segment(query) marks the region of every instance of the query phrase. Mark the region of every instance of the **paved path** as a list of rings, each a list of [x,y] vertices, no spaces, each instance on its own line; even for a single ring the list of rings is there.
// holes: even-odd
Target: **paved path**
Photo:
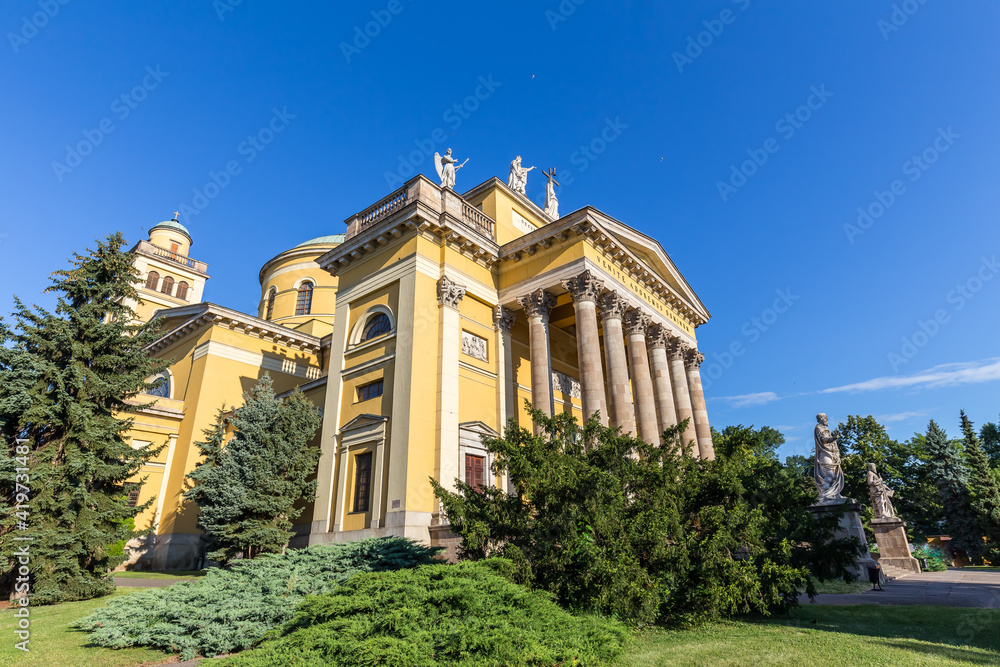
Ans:
[[[884,591],[869,591],[857,594],[823,594],[816,597],[816,604],[831,605],[879,604],[884,605],[911,605],[915,604],[1000,609],[1000,571],[982,571],[954,568],[944,572],[929,572],[907,576],[884,585]],[[802,596],[799,603],[809,604],[808,596]]]
[[[185,581],[197,581],[197,578],[152,579],[148,579],[116,577],[114,579],[116,585],[120,587],[131,587],[154,588],[165,587]]]

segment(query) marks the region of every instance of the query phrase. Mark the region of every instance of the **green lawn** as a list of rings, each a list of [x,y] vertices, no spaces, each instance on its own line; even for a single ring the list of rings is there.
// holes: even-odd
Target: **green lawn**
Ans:
[[[167,658],[167,654],[155,650],[143,649],[114,650],[96,647],[87,647],[88,642],[86,633],[70,629],[70,625],[106,602],[110,596],[100,599],[31,608],[31,634],[28,654],[14,647],[13,610],[0,610],[0,629],[3,640],[0,644],[0,665],[28,665],[70,667],[119,667],[158,664]],[[121,589],[113,595],[126,595],[142,589]]]
[[[818,593],[823,594],[838,594],[861,593],[871,589],[871,584],[867,581],[856,581],[851,583],[847,583],[841,579],[822,582],[815,580],[815,585]]]
[[[205,576],[206,571],[182,571],[125,571],[112,573],[115,578],[126,578],[143,579],[160,580],[187,579],[201,577]]]
[[[1000,665],[1000,610],[991,610],[922,606],[891,607],[885,606],[833,606],[805,605],[786,618],[751,622],[717,623],[687,631],[655,631],[644,632],[618,664],[624,667],[644,667],[682,665],[740,666],[745,665],[835,665],[842,667],[857,665],[882,665],[896,667],[923,665]]]

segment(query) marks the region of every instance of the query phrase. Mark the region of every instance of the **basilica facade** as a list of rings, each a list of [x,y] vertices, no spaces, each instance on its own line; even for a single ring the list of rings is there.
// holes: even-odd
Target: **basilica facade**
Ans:
[[[399,535],[450,548],[456,543],[427,479],[504,487],[480,438],[498,434],[510,418],[531,429],[524,401],[545,412],[570,412],[581,421],[598,412],[602,422],[656,443],[664,429],[687,418],[684,438],[698,457],[714,458],[695,331],[710,319],[708,311],[658,242],[595,208],[585,207],[558,218],[495,177],[462,194],[420,176],[347,220],[345,232],[312,240],[278,254],[260,269],[261,298],[257,314],[242,313],[202,299],[208,266],[191,258],[192,235],[175,219],[158,225],[133,249],[142,279],[136,311],[139,319],[161,318],[163,335],[151,348],[154,355],[172,362],[152,405],[137,414],[131,436],[135,443],[166,443],[162,453],[142,470],[146,484],[134,489],[134,502],[156,499],[137,520],[137,528],[156,527],[148,538],[130,545],[135,567],[191,569],[200,561],[203,548],[195,505],[182,497],[199,456],[196,444],[224,404],[233,407],[266,371],[279,392],[302,391],[322,412],[316,499],[304,507],[292,546],[355,540],[370,536]]]

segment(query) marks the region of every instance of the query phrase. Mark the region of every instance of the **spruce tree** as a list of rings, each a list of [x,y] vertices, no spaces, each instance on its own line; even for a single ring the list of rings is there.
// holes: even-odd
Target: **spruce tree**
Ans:
[[[28,494],[8,474],[0,483],[8,508],[0,528],[0,566],[4,573],[2,584],[8,593],[12,589],[16,550],[30,543],[32,601],[38,603],[85,599],[109,593],[115,587],[108,573],[125,560],[125,554],[112,546],[145,533],[134,531],[133,520],[149,503],[130,508],[124,486],[163,445],[134,448],[125,438],[132,425],[131,415],[145,405],[133,399],[153,386],[146,381],[166,366],[150,357],[146,347],[157,339],[157,324],[133,324],[134,312],[127,304],[139,298],[136,288],[139,277],[121,234],[113,234],[86,255],[75,254],[69,269],[54,272],[48,291],[59,294],[54,312],[35,306],[30,308],[15,298],[15,330],[0,333],[8,339],[0,359],[0,425],[4,441],[1,467],[27,468]],[[18,515],[15,504],[26,500],[16,492],[27,494],[27,507]],[[15,437],[27,441],[16,446]],[[29,543],[13,537],[31,538]]]
[[[995,423],[990,422],[983,425],[980,434],[983,449],[989,459],[990,464],[995,471],[1000,471],[1000,427]]]
[[[205,431],[206,440],[197,444],[204,458],[188,476],[196,485],[184,495],[196,502],[200,509],[198,524],[207,533],[214,550],[207,556],[224,564],[236,558],[252,558],[262,553],[280,553],[292,535],[293,521],[303,510],[294,506],[301,500],[312,501],[316,490],[315,474],[320,453],[318,445],[310,443],[321,422],[316,407],[298,391],[281,400],[274,393],[271,379],[266,372],[256,386],[243,395],[244,405],[231,412],[220,410],[216,423]]]
[[[929,425],[925,443],[929,461],[930,473],[936,484],[941,495],[947,530],[952,538],[952,546],[964,552],[973,563],[979,562],[983,548],[982,534],[979,528],[968,491],[969,472],[961,453],[956,443],[949,441],[944,431],[932,420]]]
[[[980,528],[989,541],[990,561],[995,562],[1000,554],[1000,487],[985,455],[970,421],[962,409],[960,414],[967,458],[970,469],[970,490],[972,498],[972,505],[978,517]]]

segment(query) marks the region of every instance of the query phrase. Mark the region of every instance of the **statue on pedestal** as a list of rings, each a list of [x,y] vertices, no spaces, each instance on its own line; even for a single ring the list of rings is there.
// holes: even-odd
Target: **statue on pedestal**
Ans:
[[[523,195],[526,195],[527,174],[537,167],[533,167],[526,168],[522,167],[522,157],[518,156],[512,161],[507,185],[513,190]]]
[[[456,172],[468,163],[468,159],[460,165],[456,165],[457,160],[452,157],[452,149],[448,148],[445,156],[435,153],[434,158],[436,170],[441,180],[441,187],[454,189],[456,180]]]
[[[556,174],[556,169],[552,168],[547,172],[543,171],[543,174],[549,179],[546,188],[546,193],[544,211],[551,219],[559,219],[558,206],[558,200],[555,193],[555,186],[561,185],[555,180]]]
[[[874,518],[879,519],[890,519],[896,517],[895,511],[890,499],[894,496],[894,491],[887,488],[882,478],[876,471],[876,465],[873,463],[867,463],[867,481],[874,510]]]
[[[822,505],[840,504],[848,500],[840,494],[844,487],[844,474],[841,465],[841,457],[838,442],[839,433],[835,431],[831,433],[828,427],[828,416],[822,413],[817,415],[817,425],[814,432],[815,448],[815,471],[814,475],[819,499],[817,504]]]

